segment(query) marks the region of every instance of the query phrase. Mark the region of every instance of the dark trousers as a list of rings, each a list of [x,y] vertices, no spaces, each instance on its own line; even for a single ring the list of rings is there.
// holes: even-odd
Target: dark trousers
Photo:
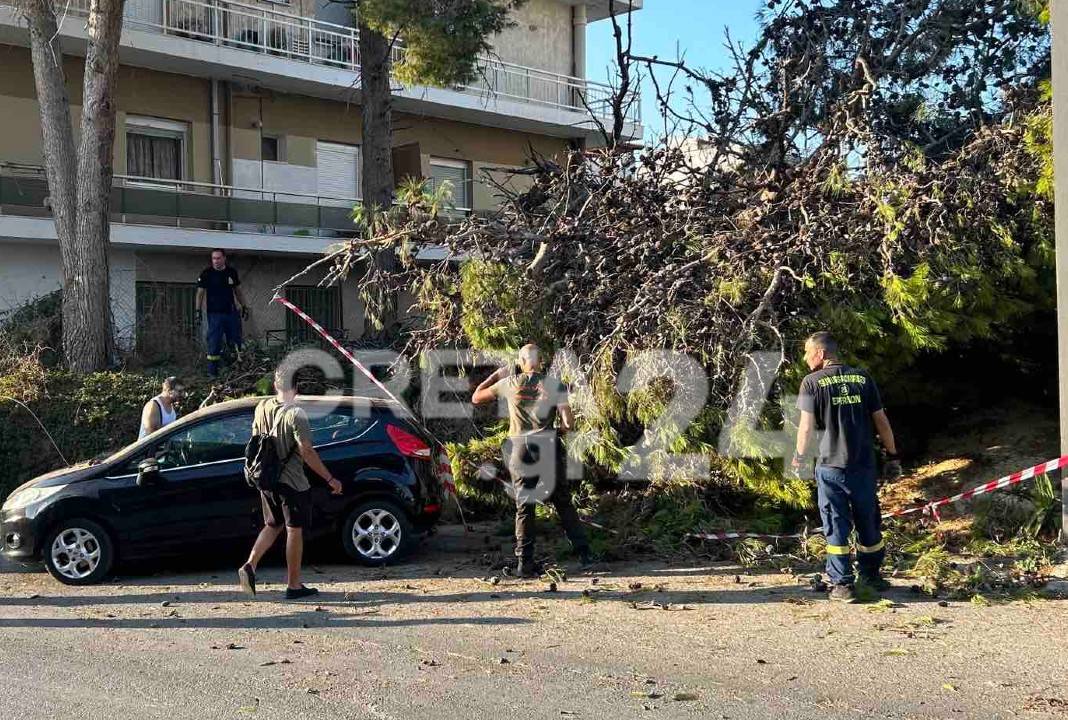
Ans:
[[[242,344],[242,330],[240,317],[236,311],[229,313],[208,313],[207,318],[208,329],[207,334],[207,349],[208,371],[213,376],[217,374],[226,342],[236,347]]]
[[[516,505],[515,533],[516,537],[516,556],[527,561],[532,560],[534,555],[536,504],[540,502],[552,504],[556,509],[565,532],[575,551],[581,553],[588,551],[588,540],[571,497],[570,486],[566,476],[566,455],[558,433],[553,430],[529,435],[509,438],[505,446],[505,455],[511,476]]]
[[[857,534],[857,566],[862,578],[878,578],[885,555],[884,543],[881,530],[881,513],[877,495],[876,472],[874,467],[848,468],[844,469],[817,465],[815,473],[817,482],[818,502],[827,544],[826,569],[830,582],[837,585],[848,585],[854,582],[850,542],[854,526]]]

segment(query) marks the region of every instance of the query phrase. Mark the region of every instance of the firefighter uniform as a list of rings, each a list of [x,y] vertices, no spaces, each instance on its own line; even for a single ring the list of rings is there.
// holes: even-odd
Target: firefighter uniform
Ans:
[[[881,525],[881,515],[877,493],[877,478],[873,440],[874,432],[872,415],[883,408],[876,383],[865,370],[829,362],[821,369],[806,376],[802,383],[798,400],[798,409],[814,414],[816,429],[820,436],[815,474],[820,512],[827,544],[826,570],[831,584],[850,586],[854,583],[851,537],[855,528],[857,538],[856,549],[858,569],[862,579],[877,579],[885,554]]]
[[[236,347],[242,344],[242,326],[235,302],[234,291],[240,284],[238,273],[234,268],[227,266],[218,271],[213,267],[206,268],[199,276],[197,286],[205,291],[207,315],[207,349],[208,373],[214,377],[218,371],[223,352],[227,343]]]

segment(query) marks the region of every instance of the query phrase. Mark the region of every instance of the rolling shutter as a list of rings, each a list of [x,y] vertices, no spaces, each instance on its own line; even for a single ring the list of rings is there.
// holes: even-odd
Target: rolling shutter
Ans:
[[[323,142],[317,142],[317,162],[318,194],[327,198],[322,204],[332,204],[331,199],[337,198],[351,201],[359,198],[360,190],[358,177],[360,154],[359,147]]]

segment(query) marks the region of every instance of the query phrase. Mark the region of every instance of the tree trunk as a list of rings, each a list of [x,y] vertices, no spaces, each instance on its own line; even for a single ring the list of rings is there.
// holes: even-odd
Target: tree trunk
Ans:
[[[392,159],[392,101],[390,81],[390,59],[391,43],[381,34],[360,23],[358,30],[361,71],[362,117],[362,199],[365,206],[388,210],[392,205],[394,190]]]
[[[381,34],[360,23],[358,29],[361,70],[362,118],[362,154],[361,193],[363,205],[371,212],[388,211],[392,206],[395,186],[392,161],[392,100],[390,80],[391,68],[391,43]],[[392,294],[375,293],[374,306],[368,306],[368,319],[375,330],[381,333],[383,341],[389,341],[389,328],[395,324],[397,299]],[[374,253],[373,260],[376,269],[387,272],[394,272],[399,267],[396,255],[392,247]]]
[[[76,219],[76,174],[77,160],[74,143],[69,101],[63,64],[63,55],[58,32],[55,8],[51,0],[32,0],[22,8],[28,22],[33,70],[41,120],[46,177],[49,190],[49,201],[59,241],[63,278],[73,276],[74,260],[70,252],[70,241],[75,237]]]
[[[118,46],[121,34],[124,0],[92,0],[87,28],[89,37],[83,87],[84,93],[80,143],[76,150],[54,2],[50,0],[26,0],[19,5],[28,22],[35,83],[39,101],[45,161],[51,207],[58,237],[63,277],[63,351],[68,367],[78,372],[90,372],[108,366],[113,342],[109,287],[108,254],[110,231],[108,215],[113,168],[112,162],[115,128],[114,94],[118,69]]]
[[[84,371],[105,367],[111,356],[113,333],[110,303],[108,250],[110,242],[110,202],[112,183],[116,112],[115,99],[119,65],[118,49],[121,36],[125,0],[92,0],[88,24],[89,42],[84,73],[81,139],[78,151],[78,172],[77,228],[72,248],[78,267],[66,282],[74,297],[64,303],[64,349],[70,368]],[[74,324],[68,331],[68,320]]]

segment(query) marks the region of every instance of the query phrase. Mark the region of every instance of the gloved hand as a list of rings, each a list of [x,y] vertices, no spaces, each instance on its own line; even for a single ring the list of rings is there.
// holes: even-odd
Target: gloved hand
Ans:
[[[249,310],[247,306],[242,306],[240,313],[241,318],[244,320],[248,320],[249,316]]]
[[[203,311],[198,309],[195,314],[195,325],[199,326],[203,325]]]
[[[884,471],[883,473],[884,481],[891,482],[898,480],[902,475],[902,468],[900,460],[898,459],[896,455],[890,455],[884,465]]]
[[[790,466],[795,476],[801,479],[809,479],[812,475],[812,470],[811,466],[802,455],[800,455],[795,452],[790,463]]]

